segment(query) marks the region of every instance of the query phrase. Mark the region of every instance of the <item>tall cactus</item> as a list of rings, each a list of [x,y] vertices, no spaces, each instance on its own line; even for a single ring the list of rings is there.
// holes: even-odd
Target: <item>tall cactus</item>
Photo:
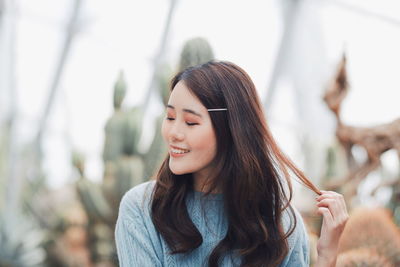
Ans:
[[[105,129],[105,140],[103,152],[104,170],[102,189],[107,200],[113,208],[113,214],[112,218],[116,218],[116,212],[122,195],[130,188],[136,184],[141,182],[143,178],[143,167],[140,161],[138,149],[138,145],[141,132],[141,126],[142,113],[139,108],[133,108],[129,110],[122,109],[122,104],[127,90],[127,86],[121,71],[115,84],[113,101],[114,105],[114,112],[107,122]],[[125,164],[133,160],[132,164]]]
[[[112,210],[102,193],[101,188],[96,184],[84,177],[81,177],[77,182],[76,187],[77,185],[77,191],[81,201],[88,215],[93,221],[108,222],[111,220]]]
[[[207,40],[201,37],[197,37],[187,41],[182,49],[180,57],[179,70],[180,71],[188,67],[204,63],[214,59],[214,53],[210,45]]]
[[[123,73],[121,72],[115,84],[113,100],[114,112],[107,122],[105,128],[105,139],[103,151],[104,171],[104,175],[101,185],[96,184],[85,178],[83,158],[78,155],[73,156],[73,164],[79,170],[80,178],[76,184],[78,194],[88,217],[88,225],[87,230],[90,242],[90,248],[92,260],[95,264],[100,264],[104,266],[116,264],[116,253],[113,238],[113,234],[118,211],[118,207],[123,194],[133,186],[143,181],[143,165],[142,156],[139,152],[138,145],[141,132],[141,127],[142,111],[138,108],[133,108],[127,111],[121,107],[126,94],[127,88]]]
[[[123,110],[121,106],[126,92],[127,86],[121,73],[114,87],[114,106],[115,110],[113,114],[106,124],[105,131],[106,138],[103,152],[104,168],[104,176],[102,188],[105,195],[110,204],[114,207],[114,214],[113,218],[116,218],[116,213],[120,201],[124,193],[133,186],[143,181],[143,162],[138,147],[141,130],[142,111],[137,107],[127,110]]]
[[[76,190],[83,207],[88,218],[88,221],[86,229],[89,241],[89,249],[91,256],[91,261],[97,264],[109,264],[113,259],[115,255],[115,248],[112,240],[113,227],[115,223],[113,219],[113,212],[114,207],[111,207],[107,200],[104,196],[100,186],[85,177],[84,166],[85,168],[84,159],[81,155],[74,153],[73,158],[73,163],[79,172],[80,176],[79,180],[76,183]]]
[[[7,142],[7,138],[6,133],[7,133],[5,125],[1,124],[0,125],[0,210],[3,209],[4,203],[5,190],[6,186],[6,182],[5,177],[7,177],[6,175],[7,161],[6,155],[7,151],[6,146]]]
[[[121,109],[121,106],[124,99],[126,95],[127,87],[125,79],[124,72],[122,71],[120,71],[118,78],[114,86],[114,92],[113,97],[114,109],[117,110]]]
[[[111,117],[107,120],[105,128],[105,141],[103,151],[103,160],[105,163],[117,160],[124,155],[135,155],[139,154],[138,149],[138,144],[141,132],[142,131],[141,127],[142,111],[138,108],[133,108],[129,111],[122,109],[122,105],[126,92],[127,88],[122,71],[114,87],[114,96],[113,100],[114,106],[114,112]]]
[[[107,122],[105,128],[105,141],[103,153],[103,161],[111,161],[117,159],[123,150],[123,140],[121,137],[124,133],[124,122],[126,119],[125,113],[122,111],[121,106],[125,96],[126,92],[126,84],[124,78],[123,73],[121,72],[116,83],[114,87],[114,95],[113,99],[114,113],[111,118]]]

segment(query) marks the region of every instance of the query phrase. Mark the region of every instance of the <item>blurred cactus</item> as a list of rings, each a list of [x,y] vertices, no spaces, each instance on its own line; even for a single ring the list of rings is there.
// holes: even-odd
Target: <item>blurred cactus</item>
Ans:
[[[400,226],[400,178],[398,178],[394,184],[392,186],[392,193],[391,198],[388,204],[388,208],[389,208],[392,210],[394,218],[395,223],[399,226]]]
[[[141,133],[141,122],[143,115],[141,110],[136,107],[127,111],[122,109],[121,106],[126,90],[126,85],[121,74],[114,88],[114,103],[118,103],[115,107],[114,113],[107,122],[105,129],[105,142],[103,151],[104,171],[104,175],[102,188],[107,199],[113,208],[114,214],[113,218],[116,218],[119,203],[124,193],[135,185],[144,181],[143,172],[143,163],[142,156],[139,152],[139,140]]]
[[[118,207],[123,195],[132,187],[144,181],[143,176],[144,165],[143,162],[143,155],[139,153],[138,147],[141,130],[142,111],[138,108],[134,108],[127,110],[123,109],[122,104],[126,94],[127,88],[122,72],[121,72],[115,84],[113,101],[114,105],[114,112],[111,117],[107,120],[105,128],[105,141],[103,150],[104,172],[102,184],[99,185],[90,181],[85,177],[84,170],[84,158],[78,154],[74,154],[72,161],[79,173],[80,177],[76,184],[77,191],[88,218],[88,223],[87,230],[92,262],[97,266],[111,266],[117,264],[117,260],[115,246],[113,239],[114,228],[118,213]]]
[[[120,111],[116,111],[112,118],[107,122],[105,129],[105,142],[103,154],[103,159],[105,162],[110,161],[117,159],[120,154],[122,154],[123,148],[123,140],[121,137],[124,133],[125,129],[124,128],[124,123],[126,119],[125,114]]]
[[[0,266],[43,266],[46,258],[46,253],[42,246],[45,241],[45,235],[35,224],[31,218],[25,216],[14,221],[8,217],[0,217]]]
[[[327,148],[326,153],[325,168],[325,172],[320,181],[321,187],[324,188],[333,180],[337,179],[337,177],[343,176],[348,171],[345,152],[341,145],[336,141],[331,145]],[[340,191],[341,187],[337,190]]]
[[[115,222],[113,219],[113,210],[112,208],[103,194],[101,187],[97,184],[88,180],[85,176],[84,170],[85,168],[84,157],[77,153],[73,153],[72,161],[75,168],[80,172],[80,177],[76,184],[76,189],[79,197],[88,219],[86,227],[86,231],[88,240],[87,244],[89,247],[91,261],[96,264],[108,264],[114,258],[115,250],[112,235]],[[101,231],[97,230],[99,229],[104,229]],[[105,234],[107,238],[103,238]]]
[[[144,174],[146,178],[150,179],[149,178],[154,176],[156,170],[160,165],[162,161],[165,157],[167,152],[167,149],[165,144],[161,135],[161,126],[164,119],[165,115],[161,115],[156,119],[155,132],[154,138],[148,151],[144,156],[145,168]]]
[[[139,108],[134,108],[129,111],[123,110],[121,106],[126,92],[126,84],[121,73],[114,87],[114,107],[115,109],[113,115],[107,120],[105,128],[105,142],[103,150],[103,161],[105,162],[117,160],[121,155],[131,155],[138,154],[138,144],[141,132],[141,125],[142,113]]]
[[[104,162],[117,160],[122,154],[133,154],[137,153],[137,145],[141,132],[141,120],[142,116],[141,111],[137,108],[132,109],[129,113],[122,109],[122,105],[126,92],[126,84],[122,73],[121,73],[114,87],[114,112],[110,119],[106,122],[105,131],[105,142],[103,150],[103,160]]]
[[[116,264],[115,259],[116,261],[116,251],[114,243],[114,228],[109,225],[98,223],[93,225],[93,226],[90,230],[91,236],[95,236],[97,238],[94,240],[90,240],[93,242],[92,253],[93,251],[92,258],[94,259],[94,263],[98,266],[111,266]],[[114,264],[112,263],[114,260]]]
[[[75,152],[72,153],[72,165],[78,170],[80,177],[84,176],[84,171],[85,173],[84,166],[84,160],[85,160],[83,155],[82,154],[75,151]]]
[[[383,258],[387,259],[392,266],[400,266],[400,231],[397,226],[393,223],[391,215],[387,210],[381,209],[368,209],[364,208],[355,210],[351,215],[346,225],[339,243],[339,254],[346,253],[353,250],[364,249],[375,251],[381,257],[371,257],[371,262],[377,261]],[[357,266],[385,266],[383,265],[354,265]],[[345,266],[355,266],[353,265],[342,265]],[[362,256],[353,256],[356,258]],[[347,258],[351,258],[350,256],[346,256]]]
[[[88,243],[88,236],[86,228],[87,226],[87,217],[79,202],[74,199],[69,198],[68,204],[62,208],[62,212],[59,216],[61,224],[59,225],[58,229],[54,229],[52,233],[53,235],[52,243],[48,247],[49,258],[47,264],[49,266],[63,266],[67,267],[84,266],[91,267],[90,253],[87,245]]]
[[[25,179],[23,183],[19,186],[21,191],[17,199],[17,206],[11,210],[0,205],[0,266],[45,266],[48,258],[46,247],[49,242],[50,235],[48,225],[48,216],[38,213],[38,198],[43,192],[47,192],[47,188],[45,182],[46,178],[43,174],[32,179]],[[34,161],[32,159],[31,146],[27,145],[22,147],[18,154],[19,160],[19,170],[15,177],[25,176],[31,178],[32,173],[30,168]],[[0,157],[2,163],[6,162],[10,159],[5,159],[4,151],[2,151]],[[3,192],[0,192],[0,196],[4,198]],[[11,188],[1,187],[8,191]],[[9,205],[9,201],[5,200],[5,204]],[[0,143],[0,150],[4,149]],[[15,193],[11,191],[11,194]]]
[[[122,153],[119,154],[119,157],[124,156],[133,156],[140,155],[138,147],[140,137],[142,129],[141,128],[141,124],[143,115],[141,110],[137,107],[134,107],[124,113],[125,118],[123,122],[123,131],[121,136],[123,149],[122,148]]]
[[[119,74],[119,76],[116,83],[114,87],[114,98],[113,96],[114,104],[114,109],[116,110],[120,109],[124,98],[125,98],[126,92],[126,84],[124,76],[124,73],[121,71]]]
[[[204,63],[214,59],[214,54],[212,49],[210,45],[206,39],[199,37],[188,40],[185,44],[180,55],[179,71],[180,71],[189,67]]]
[[[390,261],[383,256],[376,252],[376,250],[372,249],[360,248],[362,249],[354,249],[343,253],[339,255],[337,260],[336,267],[361,267],[359,266],[366,267],[395,267]]]
[[[6,172],[7,163],[6,152],[7,152],[6,145],[7,140],[6,139],[6,129],[5,125],[1,124],[0,125],[0,210],[2,210],[3,209],[5,192],[6,184],[5,177],[7,177]]]
[[[334,176],[335,174],[336,176],[336,169],[335,171],[336,161],[336,156],[333,148],[331,147],[329,147],[327,152],[327,156],[326,158],[327,164],[326,173],[325,177],[329,178]]]
[[[108,203],[105,199],[99,186],[91,181],[84,177],[80,178],[76,185],[78,194],[83,205],[88,215],[91,220],[96,221],[109,221],[111,218],[112,212],[111,208]]]
[[[163,64],[157,74],[157,85],[163,104],[166,105],[168,101],[169,93],[170,82],[173,74],[173,71],[169,65],[165,64]]]
[[[78,195],[85,210],[89,218],[94,221],[109,221],[111,216],[112,212],[111,208],[105,199],[103,195],[99,186],[85,177],[85,164],[83,155],[77,152],[73,152],[72,159],[73,166],[77,169],[80,175],[79,179],[76,183],[76,187]]]
[[[118,208],[120,201],[127,190],[140,183],[144,181],[143,178],[143,165],[141,157],[132,157],[124,156],[115,162],[111,162],[107,163],[105,175],[102,187],[104,193],[108,201],[113,208],[115,208],[113,211],[113,217],[115,221],[117,217]]]

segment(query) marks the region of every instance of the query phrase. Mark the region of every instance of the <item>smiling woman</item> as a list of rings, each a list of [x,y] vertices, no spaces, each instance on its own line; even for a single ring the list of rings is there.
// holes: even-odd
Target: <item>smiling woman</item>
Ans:
[[[165,141],[169,146],[169,167],[174,174],[180,175],[192,172],[196,191],[205,191],[200,187],[205,185],[205,179],[210,176],[210,171],[213,169],[212,162],[215,157],[217,148],[215,133],[212,124],[211,119],[206,108],[202,104],[185,85],[184,81],[180,81],[175,86],[170,96],[167,108],[167,116],[162,126],[162,134]]]
[[[309,249],[305,228],[301,217],[291,204],[292,193],[290,171],[295,174],[302,183],[318,194],[318,210],[324,219],[318,246],[318,267],[335,265],[338,240],[348,216],[342,196],[333,192],[319,191],[289,159],[279,149],[268,128],[255,87],[250,78],[242,69],[232,63],[211,61],[205,64],[189,68],[177,74],[172,80],[170,97],[166,110],[167,114],[162,126],[162,135],[169,148],[169,153],[159,169],[156,179],[133,188],[124,197],[121,203],[116,229],[116,241],[121,266],[297,266],[309,266]]]

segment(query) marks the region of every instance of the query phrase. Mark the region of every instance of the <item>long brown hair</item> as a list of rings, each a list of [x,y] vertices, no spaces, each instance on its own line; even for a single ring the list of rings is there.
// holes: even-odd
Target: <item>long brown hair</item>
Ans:
[[[225,112],[209,112],[217,140],[217,152],[215,159],[216,167],[210,180],[211,184],[208,193],[216,189],[222,192],[228,221],[228,229],[226,235],[213,250],[208,260],[209,266],[216,267],[226,253],[235,251],[242,256],[242,266],[277,266],[288,253],[287,239],[296,226],[295,215],[288,232],[284,232],[281,221],[283,212],[287,207],[293,215],[294,211],[290,205],[292,190],[289,171],[293,172],[301,182],[315,192],[320,192],[283,153],[278,147],[268,128],[260,101],[253,83],[245,71],[233,63],[222,61],[213,61],[184,70],[176,75],[171,81],[171,92],[179,81],[183,81],[189,89],[207,109],[218,108],[228,108]],[[185,197],[193,188],[192,174],[174,175],[169,168],[169,156],[167,156],[159,169],[153,195],[151,210],[153,223],[168,245],[172,253],[187,253],[202,245],[202,236],[190,218],[186,206]]]

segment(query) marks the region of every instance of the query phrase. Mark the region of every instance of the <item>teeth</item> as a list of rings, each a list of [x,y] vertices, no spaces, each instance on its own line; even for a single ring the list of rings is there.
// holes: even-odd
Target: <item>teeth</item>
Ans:
[[[182,154],[189,152],[189,150],[185,150],[175,149],[171,149],[171,150],[173,153]]]

